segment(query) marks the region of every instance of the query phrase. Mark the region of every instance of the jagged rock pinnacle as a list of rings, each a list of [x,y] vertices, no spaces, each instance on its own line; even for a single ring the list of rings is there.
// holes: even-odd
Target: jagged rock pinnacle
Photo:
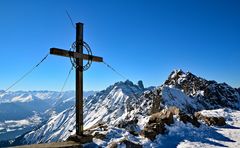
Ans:
[[[144,88],[143,81],[141,80],[139,80],[138,83],[139,88],[143,90]]]

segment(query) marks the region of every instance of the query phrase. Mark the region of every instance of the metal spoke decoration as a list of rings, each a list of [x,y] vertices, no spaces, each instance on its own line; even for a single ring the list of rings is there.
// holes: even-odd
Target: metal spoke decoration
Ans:
[[[87,63],[84,65],[79,67],[77,63],[76,62],[76,58],[74,58],[70,56],[70,60],[74,68],[75,67],[76,69],[80,69],[79,68],[83,71],[85,71],[89,69],[92,63],[92,57],[91,59],[92,55],[92,52],[90,47],[87,43],[83,41],[83,44],[79,44],[79,46],[83,46],[84,48],[85,49],[86,49],[88,57]],[[75,52],[76,52],[76,42],[74,42],[71,46],[70,51]]]

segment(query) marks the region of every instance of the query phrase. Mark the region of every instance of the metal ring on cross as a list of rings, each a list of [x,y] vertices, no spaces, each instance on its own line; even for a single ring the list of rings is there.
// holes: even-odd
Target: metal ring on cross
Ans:
[[[87,63],[84,65],[80,67],[78,66],[76,62],[76,58],[74,58],[71,56],[70,55],[70,60],[72,64],[72,66],[76,68],[77,69],[81,68],[80,69],[80,70],[85,71],[90,68],[90,67],[92,63],[92,58],[91,60],[92,54],[92,52],[89,45],[85,42],[83,40],[83,45],[82,43],[83,49],[86,49],[88,57]],[[71,51],[76,52],[76,42],[74,42],[71,47],[70,50]],[[81,46],[81,44],[78,45]]]

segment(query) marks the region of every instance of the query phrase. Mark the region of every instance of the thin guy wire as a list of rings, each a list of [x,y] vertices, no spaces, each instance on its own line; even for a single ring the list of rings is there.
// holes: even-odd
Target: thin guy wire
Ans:
[[[66,13],[71,22],[72,25],[74,29],[77,27],[75,26],[71,17],[67,10],[66,9]]]
[[[68,80],[73,69],[73,66],[72,66],[68,73],[68,74],[64,82],[59,95],[58,98],[62,95],[64,87],[65,87]]]
[[[33,72],[35,68],[37,68],[45,59],[46,61],[46,57],[47,58],[49,54],[48,53],[45,57],[44,55],[44,59],[43,57],[40,62],[39,62],[35,65],[28,71],[17,80],[5,90],[5,92],[12,88],[13,87],[27,76],[32,72]]]
[[[124,79],[127,80],[131,80],[129,79],[124,76],[114,68],[108,64],[104,61],[103,62],[107,67],[113,71],[118,75]],[[127,83],[126,86],[130,89],[133,94],[133,95],[135,98],[136,100],[138,97],[136,93],[135,93],[133,89],[129,86],[128,85]]]
[[[58,96],[56,98],[59,100],[54,104],[58,104],[58,103],[60,100],[60,98],[63,92],[64,87],[65,87],[68,80],[73,69],[73,66],[72,66],[68,73],[68,74],[64,82],[60,92]],[[53,108],[49,110],[51,111],[50,112],[54,110],[54,108]]]
[[[129,80],[127,78],[115,69],[107,63],[104,61],[103,62],[107,67],[113,71],[118,75],[124,79]]]

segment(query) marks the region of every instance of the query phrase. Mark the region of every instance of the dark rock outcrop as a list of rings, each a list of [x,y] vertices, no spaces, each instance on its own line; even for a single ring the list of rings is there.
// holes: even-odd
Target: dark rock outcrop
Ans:
[[[139,80],[141,81],[138,81],[138,85],[140,89],[144,90],[144,88],[143,81]]]
[[[165,124],[169,125],[173,123],[173,116],[172,112],[166,109],[159,112],[151,115],[151,116],[148,123],[141,132],[141,135],[150,139],[150,140],[154,140],[156,136],[156,135],[160,134],[164,134],[166,129],[165,126]]]
[[[193,115],[184,113],[185,112],[180,111],[180,109],[176,107],[171,107],[168,109],[171,113],[172,112],[173,115],[177,115],[179,117],[180,121],[184,122],[186,125],[186,123],[190,123],[196,127],[200,127],[200,123],[199,123],[197,118]]]
[[[151,96],[153,100],[151,101],[153,101],[152,104],[151,110],[151,114],[157,113],[157,112],[161,111],[161,109],[160,105],[162,101],[161,95],[158,95],[152,94],[152,96]]]
[[[159,122],[169,125],[173,123],[173,114],[170,110],[166,109],[162,110],[162,111],[151,115],[151,116],[148,123],[150,124],[155,123],[161,123]]]
[[[197,118],[194,116],[190,116],[186,114],[180,114],[180,120],[183,121],[186,125],[186,123],[190,123],[196,127],[200,127],[200,123],[199,123]]]
[[[210,126],[213,125],[218,126],[222,126],[226,125],[225,118],[223,117],[206,116],[202,115],[200,112],[196,112],[195,115],[196,118],[203,121],[208,125]]]
[[[149,140],[154,140],[158,134],[164,134],[166,131],[165,125],[170,125],[174,123],[173,116],[174,115],[175,115],[182,121],[186,124],[186,123],[190,123],[195,126],[199,128],[200,124],[197,119],[194,115],[189,115],[181,111],[180,110],[179,108],[175,107],[171,107],[167,109],[164,109],[160,112],[152,114],[148,122],[148,123],[141,132],[140,134],[145,137],[151,139]]]
[[[161,122],[159,123],[157,123],[147,124],[141,132],[140,134],[145,137],[153,141],[156,137],[158,134],[164,134],[165,130],[166,130],[165,125]]]

